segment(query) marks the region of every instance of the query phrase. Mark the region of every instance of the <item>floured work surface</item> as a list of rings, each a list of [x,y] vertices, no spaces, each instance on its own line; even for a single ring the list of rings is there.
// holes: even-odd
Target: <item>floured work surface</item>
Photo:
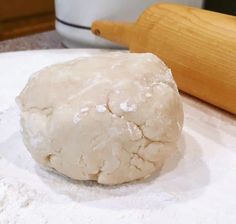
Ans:
[[[30,74],[47,65],[72,59],[81,56],[86,56],[101,52],[98,50],[57,50],[53,51],[35,51],[1,54],[0,59],[0,186],[0,223],[33,223],[59,223],[154,223],[158,222],[167,223],[202,223],[206,224],[217,223],[236,223],[235,208],[236,190],[236,118],[183,95],[185,118],[184,130],[179,145],[179,150],[169,159],[160,173],[145,180],[113,187],[98,185],[92,182],[80,182],[69,179],[41,168],[34,162],[25,148],[20,135],[19,112],[13,100],[25,84]]]

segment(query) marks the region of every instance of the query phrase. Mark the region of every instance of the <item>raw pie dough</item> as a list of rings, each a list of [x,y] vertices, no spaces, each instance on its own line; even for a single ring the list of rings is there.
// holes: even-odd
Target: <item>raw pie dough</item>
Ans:
[[[65,175],[78,180],[95,180],[99,183],[112,185],[126,182],[146,177],[155,171],[160,170],[166,158],[176,147],[176,143],[182,129],[183,115],[181,100],[170,70],[159,58],[149,53],[142,54],[126,53],[106,53],[50,66],[33,75],[17,99],[18,104],[21,109],[21,120],[24,143],[34,159],[43,166],[50,167]]]

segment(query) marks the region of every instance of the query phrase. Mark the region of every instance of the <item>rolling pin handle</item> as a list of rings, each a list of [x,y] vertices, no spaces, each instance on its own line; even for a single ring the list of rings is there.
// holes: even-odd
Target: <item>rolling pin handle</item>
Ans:
[[[124,46],[128,47],[129,46],[130,38],[132,34],[133,23],[123,22],[114,22],[103,20],[97,20],[99,21],[95,21],[92,25],[92,32],[96,35],[104,38],[117,43]]]

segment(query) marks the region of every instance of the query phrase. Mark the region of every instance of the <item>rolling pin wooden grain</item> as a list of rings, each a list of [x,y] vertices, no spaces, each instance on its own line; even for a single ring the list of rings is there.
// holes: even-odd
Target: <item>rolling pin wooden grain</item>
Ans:
[[[97,35],[129,47],[131,52],[152,52],[158,56],[172,69],[174,77],[180,90],[190,94],[232,113],[236,115],[236,17],[232,16],[200,9],[174,4],[156,4],[144,11],[144,12],[135,23],[122,23],[107,21],[95,21],[92,26],[92,32]]]

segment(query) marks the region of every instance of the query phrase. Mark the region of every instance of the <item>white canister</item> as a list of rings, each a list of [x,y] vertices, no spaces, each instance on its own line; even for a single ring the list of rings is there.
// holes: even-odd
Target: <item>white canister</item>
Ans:
[[[56,29],[61,36],[64,44],[68,47],[74,48],[79,47],[117,47],[119,46],[103,39],[92,34],[90,28],[93,21],[100,19],[107,19],[115,21],[127,21],[131,22],[136,20],[141,13],[148,7],[155,3],[162,2],[164,1],[150,0],[55,0],[56,16]],[[177,0],[173,1],[168,2],[180,3],[189,5],[197,7],[201,7],[203,0]]]

